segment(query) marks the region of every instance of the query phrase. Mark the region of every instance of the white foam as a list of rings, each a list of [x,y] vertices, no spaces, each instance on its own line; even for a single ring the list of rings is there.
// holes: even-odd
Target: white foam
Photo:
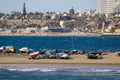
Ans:
[[[113,70],[109,70],[105,69],[107,70],[94,70],[94,72],[109,72]]]
[[[54,69],[42,68],[9,68],[6,70],[12,71],[16,71],[29,72],[37,71],[44,72],[52,72],[57,70]]]
[[[41,69],[42,72],[50,72],[57,71],[55,69]]]
[[[62,71],[63,73],[64,71],[67,72],[94,72],[92,73],[96,72],[100,73],[98,72],[103,73],[105,72],[106,73],[111,72],[109,73],[114,72],[120,73],[120,68],[119,67],[115,68],[117,67],[113,68],[115,67],[109,67],[111,68],[107,67],[52,67],[54,66],[50,67],[51,66],[45,67],[41,67],[38,66],[34,67],[0,67],[1,70],[15,71],[26,72],[35,72],[33,71],[37,72],[35,71],[40,72],[57,72],[55,71],[60,72]]]
[[[103,69],[95,69],[97,70],[93,70],[93,72],[120,72],[120,70],[115,70]]]
[[[7,69],[10,71],[21,71],[25,72],[30,71],[38,71],[40,69]]]

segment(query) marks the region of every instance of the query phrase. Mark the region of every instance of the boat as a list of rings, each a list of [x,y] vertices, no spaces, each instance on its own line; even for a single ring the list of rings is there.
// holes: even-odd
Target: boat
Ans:
[[[40,54],[44,55],[47,50],[48,52],[48,49],[40,49],[39,52]]]
[[[120,52],[117,52],[117,56],[120,56]]]
[[[56,55],[54,57],[57,59],[69,59],[71,57],[66,53],[62,52],[60,53],[56,53]]]
[[[56,53],[55,56],[56,59],[60,59],[62,55],[66,54],[62,52],[60,53]]]
[[[69,59],[71,57],[67,54],[63,54],[60,58],[61,59]]]
[[[44,58],[55,59],[68,59],[69,57],[69,55],[63,51],[64,52],[62,52],[58,50],[47,50],[49,51],[45,51],[44,55],[43,53]]]
[[[87,55],[88,59],[102,59],[102,52],[99,52],[94,51],[87,53]]]
[[[5,49],[6,47],[5,46],[1,46],[0,49],[1,54]]]
[[[71,54],[79,54],[78,50],[73,50],[72,49]]]
[[[39,51],[31,53],[28,54],[28,59],[33,59],[40,58],[39,55]]]
[[[44,55],[43,53],[44,58],[53,58],[52,50],[48,50],[49,51],[45,51]]]
[[[16,51],[16,49],[12,46],[4,46],[0,47],[0,52],[5,53],[15,53]]]
[[[18,50],[22,53],[26,53],[29,52],[29,48],[28,47],[24,47]]]

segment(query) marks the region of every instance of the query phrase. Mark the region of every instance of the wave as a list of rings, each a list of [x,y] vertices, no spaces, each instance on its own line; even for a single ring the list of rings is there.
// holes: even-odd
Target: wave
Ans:
[[[7,68],[6,70],[10,71],[14,71],[27,72],[38,72],[36,71],[43,72],[50,72],[57,71],[55,69],[51,69],[43,68],[19,68],[21,69],[17,68],[13,69],[14,68]],[[4,70],[5,70],[5,69],[4,68]]]
[[[92,71],[93,72],[103,72],[101,73],[108,72],[116,72],[120,73],[120,70],[115,70],[103,69],[105,70],[101,69],[97,69]]]
[[[80,73],[81,72],[86,72],[101,73],[120,73],[120,68],[118,67],[113,67],[115,68],[111,67],[110,68],[108,67],[104,67],[106,68],[100,67],[0,67],[0,72],[2,70],[13,71],[28,72],[74,72],[72,73],[76,72]]]

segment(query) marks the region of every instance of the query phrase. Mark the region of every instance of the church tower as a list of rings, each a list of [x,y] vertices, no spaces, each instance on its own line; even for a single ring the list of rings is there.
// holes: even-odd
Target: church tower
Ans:
[[[24,2],[23,7],[23,17],[25,20],[26,16],[26,7]]]

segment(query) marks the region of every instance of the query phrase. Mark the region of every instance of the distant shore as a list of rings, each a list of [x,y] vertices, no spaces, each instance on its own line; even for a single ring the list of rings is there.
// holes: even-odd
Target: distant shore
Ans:
[[[29,59],[25,56],[19,56],[21,55],[15,56],[0,56],[0,66],[120,66],[120,58],[118,55],[117,57],[115,53],[110,53],[107,55],[103,55],[103,59],[88,59],[86,55],[71,55],[71,59],[64,60],[62,59],[38,59],[32,60],[34,59]]]
[[[4,32],[0,32],[0,36],[101,36],[101,34],[93,33],[86,33],[82,32],[78,33],[73,32],[69,33],[65,33],[53,32],[46,32],[32,33],[18,33]]]

